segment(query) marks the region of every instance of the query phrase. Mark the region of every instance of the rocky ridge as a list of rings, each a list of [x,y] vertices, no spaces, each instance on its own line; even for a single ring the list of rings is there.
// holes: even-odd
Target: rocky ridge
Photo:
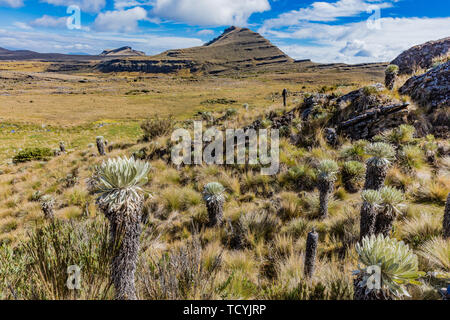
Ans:
[[[428,69],[433,66],[433,59],[440,57],[444,57],[450,55],[450,37],[449,37],[435,41],[432,41],[419,45],[413,47],[405,51],[392,61],[391,64],[397,65],[399,68],[399,74],[412,74],[419,69]]]

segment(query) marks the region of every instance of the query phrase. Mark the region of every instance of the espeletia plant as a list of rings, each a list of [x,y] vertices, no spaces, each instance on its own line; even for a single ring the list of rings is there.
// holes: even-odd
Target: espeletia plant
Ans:
[[[203,198],[206,204],[209,219],[208,224],[209,227],[212,227],[223,224],[223,208],[225,200],[225,188],[220,183],[216,182],[212,182],[205,185],[203,192]]]
[[[349,161],[344,163],[341,171],[343,184],[346,191],[352,193],[357,193],[361,189],[365,174],[365,166],[362,162],[356,161]]]
[[[388,169],[390,164],[395,158],[395,151],[392,145],[386,143],[380,142],[376,142],[368,145],[365,150],[368,155],[372,156],[367,162],[366,177],[364,189],[367,190],[377,190],[381,189],[384,185],[387,174]]]
[[[45,219],[49,220],[53,220],[54,218],[54,213],[55,201],[53,197],[49,195],[45,195],[40,198],[40,200],[41,208],[44,214]]]
[[[406,286],[412,284],[420,285],[419,278],[425,275],[418,270],[418,258],[406,244],[400,241],[386,237],[381,234],[377,236],[364,237],[360,243],[356,244],[356,250],[359,260],[358,269],[353,273],[358,277],[355,281],[355,287],[354,300],[392,300],[410,296]]]
[[[375,234],[375,230],[378,211],[380,210],[381,206],[382,199],[379,191],[375,190],[366,190],[362,192],[361,197],[363,201],[361,208],[360,219],[360,241],[365,237]]]
[[[115,300],[136,300],[135,274],[142,228],[141,219],[144,200],[144,193],[143,186],[147,183],[150,166],[147,162],[138,161],[133,158],[108,159],[98,166],[89,185],[97,195],[97,205],[109,221],[113,253],[111,268],[112,282],[115,288]]]
[[[393,224],[397,216],[402,213],[401,209],[405,206],[403,202],[405,200],[403,192],[397,189],[392,187],[387,186],[382,188],[379,192],[382,200],[380,209],[377,216],[375,230],[375,234],[382,234],[387,237],[392,231]]]
[[[399,71],[399,67],[396,65],[390,65],[386,68],[385,73],[385,85],[387,89],[392,90],[394,89],[395,84]]]
[[[337,178],[337,174],[339,170],[339,166],[335,161],[331,160],[324,160],[319,163],[318,170],[317,180],[319,192],[319,197],[320,201],[319,208],[319,218],[323,219],[327,218],[328,214],[328,206],[329,198],[334,189],[334,185]]]

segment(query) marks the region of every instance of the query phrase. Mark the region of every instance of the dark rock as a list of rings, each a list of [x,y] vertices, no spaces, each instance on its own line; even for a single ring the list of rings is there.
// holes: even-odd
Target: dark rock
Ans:
[[[390,63],[399,66],[399,74],[411,74],[417,71],[418,67],[419,68],[427,69],[433,66],[433,59],[442,56],[448,55],[450,50],[450,37],[448,37],[443,39],[435,41],[431,41],[411,48],[412,49],[407,50],[401,54],[395,59]]]
[[[450,61],[436,67],[424,74],[419,76],[415,76],[409,79],[399,90],[400,94],[408,95],[423,109],[421,113],[424,115],[419,121],[421,134],[426,134],[431,133],[440,137],[448,137],[450,122]]]

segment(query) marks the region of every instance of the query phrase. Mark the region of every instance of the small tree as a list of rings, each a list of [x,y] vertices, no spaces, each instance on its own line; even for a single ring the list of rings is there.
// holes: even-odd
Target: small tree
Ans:
[[[450,192],[447,198],[445,210],[444,215],[443,228],[444,234],[444,238],[448,239],[449,237],[450,239]]]
[[[376,226],[377,213],[380,207],[380,204],[382,200],[381,197],[380,192],[375,190],[367,190],[362,193],[363,204],[361,208],[360,227],[360,240],[367,236],[371,236],[371,235],[375,234]]]
[[[377,216],[375,230],[375,234],[382,234],[386,237],[391,233],[393,224],[397,216],[401,212],[400,210],[403,205],[404,198],[404,194],[399,190],[395,188],[389,187],[385,187],[380,190],[381,199],[382,199],[381,207]]]
[[[206,204],[208,213],[209,221],[207,226],[212,227],[223,224],[223,208],[225,200],[225,189],[220,183],[216,182],[206,184],[203,191],[203,198]]]
[[[365,150],[367,154],[373,156],[367,161],[366,178],[364,189],[367,190],[377,190],[381,189],[384,185],[387,174],[388,168],[392,161],[395,157],[395,151],[393,147],[389,144],[380,142],[376,143],[373,143],[367,146]]]
[[[311,232],[308,233],[306,245],[305,260],[304,271],[305,277],[310,278],[312,278],[313,275],[315,270],[315,266],[317,253],[318,241],[319,236],[314,227]]]
[[[335,161],[331,160],[324,160],[319,163],[318,169],[318,187],[320,195],[319,214],[319,218],[323,219],[327,218],[328,214],[328,209],[329,195],[333,192],[334,188],[335,181],[337,180],[337,174],[339,167]]]
[[[135,285],[135,273],[140,242],[141,228],[141,217],[144,200],[142,187],[148,180],[147,176],[151,166],[145,162],[137,161],[132,158],[124,158],[110,159],[103,162],[101,166],[97,167],[92,179],[89,184],[94,192],[98,193],[97,204],[108,220],[110,224],[110,229],[113,252],[113,257],[111,266],[112,270],[112,281],[115,287],[115,298],[118,300],[137,300]]]
[[[100,155],[102,156],[106,155],[105,148],[105,142],[103,137],[102,136],[98,136],[96,139],[97,148]]]
[[[398,76],[399,68],[397,65],[390,65],[386,68],[385,73],[385,85],[387,89],[392,90],[393,90]]]
[[[356,245],[356,249],[359,259],[358,269],[353,273],[358,276],[355,280],[355,287],[354,300],[391,300],[406,296],[410,296],[405,285],[412,284],[420,284],[416,280],[425,274],[418,271],[418,258],[409,247],[402,242],[382,235],[372,236],[363,238],[361,242]]]

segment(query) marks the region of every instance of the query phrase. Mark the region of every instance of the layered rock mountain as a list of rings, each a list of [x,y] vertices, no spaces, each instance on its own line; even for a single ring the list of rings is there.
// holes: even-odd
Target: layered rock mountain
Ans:
[[[155,56],[121,59],[114,59],[102,62],[98,67],[102,72],[138,71],[152,73],[164,73],[176,71],[182,69],[187,69],[193,72],[201,71],[210,74],[217,74],[232,71],[267,68],[273,66],[289,64],[294,63],[294,60],[288,56],[261,35],[246,28],[230,27],[224,31],[222,35],[202,46],[184,49],[172,50],[167,51]]]
[[[415,72],[419,69],[428,69],[432,67],[434,59],[442,57],[450,56],[450,37],[449,37],[435,41],[430,41],[426,43],[419,45],[413,47],[405,51],[390,63],[399,66],[399,74],[411,74]]]
[[[145,56],[145,52],[135,50],[128,46],[127,46],[119,48],[109,50],[105,50],[99,55],[103,57],[120,56]]]

